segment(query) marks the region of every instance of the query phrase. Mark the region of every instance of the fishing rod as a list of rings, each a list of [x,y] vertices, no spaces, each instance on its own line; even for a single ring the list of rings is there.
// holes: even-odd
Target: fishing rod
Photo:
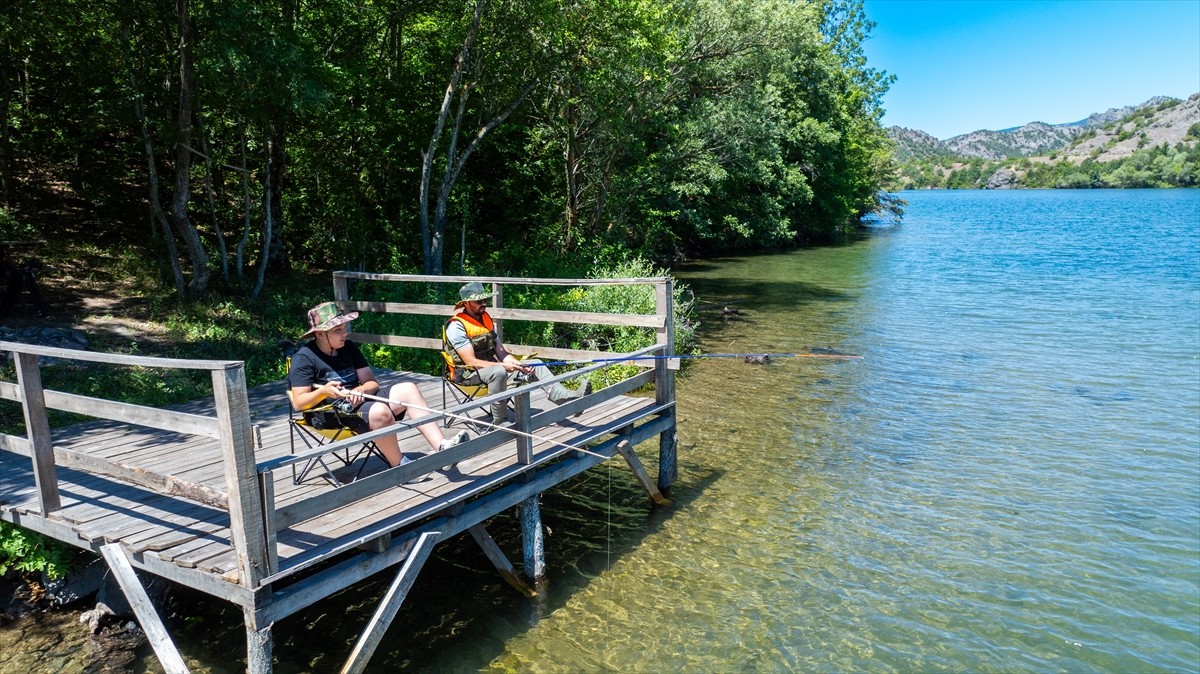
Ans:
[[[468,417],[426,407],[408,402],[396,401],[381,397],[358,392],[363,399],[401,405],[407,408],[413,408],[425,412],[435,414],[462,421],[479,426],[485,426],[495,430],[500,430],[526,437],[539,441],[546,442],[606,460],[610,457],[570,444],[539,436],[512,428],[481,421]]]
[[[835,352],[826,352],[787,353],[727,353],[705,354],[651,355],[571,360],[541,361],[541,365],[552,366],[611,362],[616,363],[641,360],[701,359],[718,358],[738,358],[753,362],[765,362],[771,359],[794,358],[818,358],[851,360],[864,358],[860,355]]]

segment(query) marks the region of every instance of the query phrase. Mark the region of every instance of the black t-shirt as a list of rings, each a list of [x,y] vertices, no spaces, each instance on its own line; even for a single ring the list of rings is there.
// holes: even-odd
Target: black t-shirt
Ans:
[[[356,371],[369,365],[357,345],[348,340],[333,356],[325,355],[317,346],[314,341],[310,341],[292,356],[290,367],[287,378],[289,388],[306,387],[319,387],[332,381],[341,381],[347,389],[360,385]]]

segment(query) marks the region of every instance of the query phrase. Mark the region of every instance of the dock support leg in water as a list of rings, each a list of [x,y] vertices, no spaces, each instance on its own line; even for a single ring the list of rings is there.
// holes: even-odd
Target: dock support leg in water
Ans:
[[[425,532],[420,535],[413,548],[409,553],[388,591],[381,600],[380,604],[354,648],[348,660],[342,669],[340,674],[361,674],[397,613],[399,608],[440,536],[440,532]]]
[[[271,625],[260,628],[255,624],[254,610],[250,608],[244,608],[247,644],[247,674],[268,674],[272,673],[273,642]]]
[[[544,577],[546,572],[542,523],[540,514],[539,495],[534,495],[522,502],[519,507],[519,514],[521,523],[524,561],[524,570],[527,577],[535,583]]]
[[[659,465],[658,486],[659,492],[666,493],[677,478],[677,453],[678,439],[676,430],[673,426],[671,429],[660,434],[659,439]]]
[[[125,595],[163,668],[167,674],[188,674],[189,670],[168,634],[134,570],[126,551],[117,542],[101,546],[100,551]]]
[[[486,530],[482,524],[477,524],[469,528],[471,535],[480,546],[488,558],[494,565],[508,583],[527,597],[532,597],[537,594],[516,572],[511,563]]]

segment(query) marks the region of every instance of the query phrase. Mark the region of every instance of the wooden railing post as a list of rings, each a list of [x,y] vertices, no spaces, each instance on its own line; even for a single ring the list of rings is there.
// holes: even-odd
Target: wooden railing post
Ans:
[[[238,559],[240,584],[249,588],[257,588],[260,579],[269,574],[270,559],[263,507],[263,496],[260,492],[243,366],[239,364],[228,369],[212,371],[212,376],[217,415],[219,419],[226,487],[228,495],[231,537]]]
[[[343,302],[349,300],[348,283],[348,279],[337,272],[333,274],[334,301]]]
[[[657,330],[656,343],[666,347],[661,355],[675,355],[674,345],[673,306],[673,280],[668,275],[656,288],[656,315],[663,319],[663,327]],[[666,492],[677,477],[676,446],[675,438],[676,434],[675,424],[659,435],[659,464],[658,487],[661,492]],[[678,367],[678,360],[663,358],[655,361],[655,379],[656,403],[660,406],[669,405],[675,402],[675,371]],[[675,409],[673,405],[664,409],[663,416],[676,417]]]
[[[503,299],[503,284],[499,283],[492,283],[492,288],[495,295],[492,304],[492,308],[499,308],[504,306]],[[497,341],[502,344],[504,343],[503,334],[503,319],[498,319],[493,317],[494,330],[497,336]]]
[[[517,453],[517,464],[530,465],[533,460],[532,438],[527,435],[531,433],[531,421],[530,398],[528,391],[525,391],[513,398],[515,417],[515,429],[524,435],[516,435]]]
[[[23,411],[27,435],[31,445],[34,477],[38,494],[40,515],[45,516],[61,508],[52,443],[37,355],[14,351],[18,383],[21,390]]]

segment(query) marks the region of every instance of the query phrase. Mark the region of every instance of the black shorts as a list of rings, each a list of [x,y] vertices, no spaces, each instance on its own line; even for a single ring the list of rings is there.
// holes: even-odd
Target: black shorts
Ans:
[[[347,428],[357,434],[366,432],[370,430],[369,419],[369,413],[373,404],[386,405],[385,402],[367,400],[357,408],[347,409],[340,409],[336,406],[332,409],[324,410],[304,411],[303,415],[306,423],[316,429],[324,429]],[[384,398],[389,397],[391,386],[384,386],[372,396]],[[397,421],[404,418],[406,412],[402,412],[394,417]]]

